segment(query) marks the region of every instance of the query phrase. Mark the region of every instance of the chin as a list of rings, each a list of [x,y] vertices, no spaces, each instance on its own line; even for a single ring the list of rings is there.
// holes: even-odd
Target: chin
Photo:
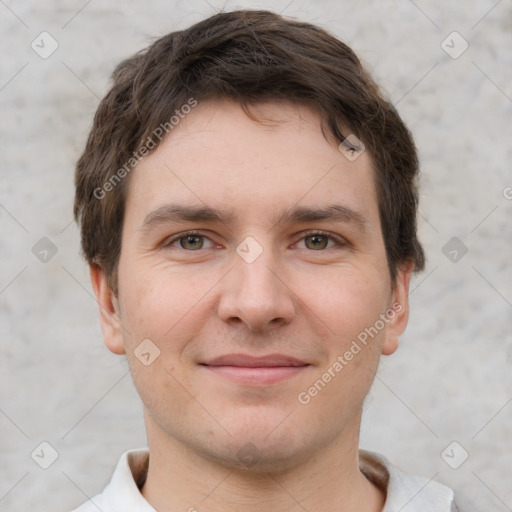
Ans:
[[[221,453],[211,454],[211,460],[226,467],[231,470],[235,469],[243,472],[255,474],[263,474],[285,472],[306,461],[313,456],[313,453],[307,454],[303,453],[298,449],[292,449],[290,446],[285,449],[281,448],[277,450],[259,446],[249,441],[239,446],[234,447],[233,451],[226,453],[225,446]]]
[[[265,430],[265,435],[261,430],[236,434],[223,444],[211,445],[207,448],[209,459],[230,469],[235,469],[256,474],[261,473],[273,473],[286,471],[308,461],[318,450],[318,445],[304,432],[302,437],[297,429],[284,429],[278,434],[270,428]]]

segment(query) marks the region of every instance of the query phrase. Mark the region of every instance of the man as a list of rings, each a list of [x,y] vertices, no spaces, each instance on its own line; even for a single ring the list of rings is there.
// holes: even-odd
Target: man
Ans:
[[[319,28],[263,11],[220,13],[183,31],[171,33],[116,68],[112,87],[99,106],[84,153],[77,164],[75,216],[81,227],[83,252],[89,264],[106,346],[116,354],[125,354],[144,407],[149,449],[124,453],[105,491],[80,507],[78,511],[274,511],[443,512],[456,510],[451,488],[400,472],[380,455],[358,449],[362,405],[377,371],[380,356],[394,353],[408,319],[408,291],[411,274],[424,268],[424,254],[416,235],[418,161],[412,137],[391,104],[385,100],[350,48]]]

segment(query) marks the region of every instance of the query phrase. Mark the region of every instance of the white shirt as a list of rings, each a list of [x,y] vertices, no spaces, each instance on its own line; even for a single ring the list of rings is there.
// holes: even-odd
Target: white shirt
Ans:
[[[404,473],[391,465],[387,459],[381,455],[374,452],[360,450],[360,469],[367,478],[385,491],[387,496],[382,512],[457,512],[452,489],[432,480]],[[143,484],[147,471],[149,459],[149,453],[147,449],[126,451],[121,457],[110,481],[102,493],[97,495],[72,512],[133,512],[157,512],[154,508],[147,502],[140,492],[139,487]]]

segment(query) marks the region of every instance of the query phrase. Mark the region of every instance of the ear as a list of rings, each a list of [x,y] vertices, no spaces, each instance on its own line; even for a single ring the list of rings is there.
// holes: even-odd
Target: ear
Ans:
[[[396,282],[392,294],[387,315],[389,320],[387,326],[385,339],[382,348],[382,355],[391,355],[397,350],[399,341],[399,336],[404,332],[408,322],[409,314],[409,299],[408,301],[410,279],[414,268],[414,262],[408,262],[397,270]]]
[[[125,350],[119,313],[119,306],[117,298],[108,284],[105,273],[98,265],[92,264],[89,267],[92,286],[98,303],[100,316],[100,322],[105,344],[110,351],[118,355],[125,354]]]

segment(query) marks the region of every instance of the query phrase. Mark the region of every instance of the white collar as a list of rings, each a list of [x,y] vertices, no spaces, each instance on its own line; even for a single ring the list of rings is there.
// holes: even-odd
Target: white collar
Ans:
[[[390,464],[388,460],[380,454],[360,449],[361,471],[372,481],[377,485],[387,489],[387,498],[382,512],[423,512],[427,510],[431,512],[456,512],[452,489],[432,480],[417,476],[404,473]],[[157,512],[154,508],[148,503],[139,491],[138,483],[145,478],[149,457],[148,449],[139,449],[125,452],[120,458],[110,482],[101,494],[94,497],[73,512],[97,512],[98,508],[103,512]]]
[[[361,471],[373,480],[377,480],[376,484],[387,488],[387,498],[382,512],[423,512],[427,510],[431,512],[458,512],[454,499],[454,494],[452,489],[431,479],[405,473],[394,466],[383,456],[377,453],[364,450],[359,450]]]

